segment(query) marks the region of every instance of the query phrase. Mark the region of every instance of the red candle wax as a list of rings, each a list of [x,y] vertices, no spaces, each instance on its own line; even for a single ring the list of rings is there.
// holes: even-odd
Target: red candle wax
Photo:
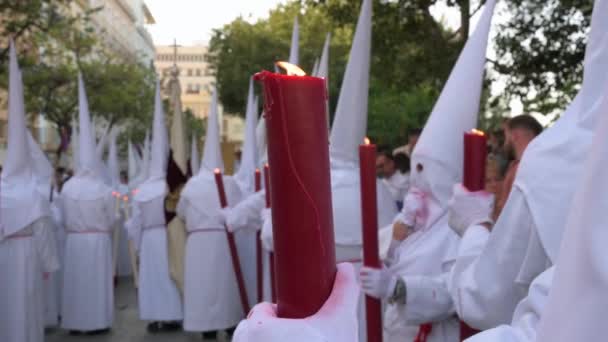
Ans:
[[[473,130],[464,134],[464,156],[463,160],[464,164],[463,175],[463,186],[470,191],[479,191],[485,189],[485,177],[487,153],[487,136],[482,132],[477,130]]]
[[[269,256],[269,271],[270,275],[271,295],[271,299],[273,303],[276,303],[276,288],[274,258],[274,253],[270,251]],[[265,163],[264,168],[264,177],[265,185],[266,193],[265,191],[266,208],[270,208],[271,205],[270,200],[270,178],[269,165]]]
[[[381,268],[379,253],[378,242],[378,224],[377,201],[376,178],[376,146],[368,143],[359,146],[360,172],[360,186],[362,222],[363,250],[363,264],[368,267]],[[382,327],[381,304],[380,300],[366,295],[365,301],[367,332],[367,342],[382,342]]]
[[[234,236],[234,234],[225,229],[232,261],[233,269],[237,283],[242,307],[245,315],[247,315],[250,309],[244,279],[240,265],[240,262]],[[228,204],[223,181],[223,176],[219,169],[216,169],[214,173],[221,208],[226,208]]]
[[[268,157],[272,173],[270,177],[277,294],[277,315],[282,318],[305,318],[317,312],[331,294],[336,274],[336,263],[333,228],[327,122],[325,101],[327,93],[324,79],[315,77],[282,75],[263,71],[255,76],[263,83],[268,140]]]

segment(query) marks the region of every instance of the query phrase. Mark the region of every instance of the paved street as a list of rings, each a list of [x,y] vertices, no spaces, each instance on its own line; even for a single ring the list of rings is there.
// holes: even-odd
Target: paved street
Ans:
[[[202,341],[201,335],[182,332],[174,333],[169,333],[149,334],[146,330],[146,323],[139,320],[137,312],[137,302],[136,293],[134,289],[130,278],[125,278],[120,281],[116,291],[114,324],[110,333],[106,335],[98,336],[69,336],[67,332],[62,330],[48,331],[46,338],[46,342],[159,342],[163,341],[178,342],[198,342]],[[217,341],[225,341],[223,338]]]

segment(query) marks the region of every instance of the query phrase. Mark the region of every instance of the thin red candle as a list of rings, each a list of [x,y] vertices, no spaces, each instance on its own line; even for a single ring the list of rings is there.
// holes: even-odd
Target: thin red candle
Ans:
[[[250,309],[242,271],[240,266],[240,262],[233,232],[229,232],[227,228],[225,229],[231,257],[233,268],[237,282],[242,307],[245,315],[249,313]],[[216,169],[214,173],[221,208],[227,208],[228,204],[223,181],[223,176],[220,170]]]
[[[262,254],[263,252],[261,242],[261,230],[258,230],[256,234],[256,258],[257,292],[257,299],[258,303],[263,301],[263,282],[263,259]],[[255,192],[259,192],[261,189],[261,172],[258,168],[255,171]]]
[[[359,146],[360,172],[360,186],[362,222],[363,250],[363,264],[368,267],[381,268],[378,243],[378,220],[377,201],[376,178],[376,146],[372,144],[366,139],[366,143]],[[381,304],[380,300],[366,295],[365,300],[367,332],[367,342],[382,342],[382,325]]]
[[[264,71],[255,76],[263,83],[268,140],[268,157],[272,174],[270,178],[276,277],[277,293],[277,315],[282,318],[304,318],[316,313],[326,301],[332,290],[336,273],[336,263],[333,227],[326,106],[327,93],[324,79],[315,77],[283,75]]]
[[[271,299],[273,303],[276,303],[276,287],[274,259],[274,252],[270,251],[269,254],[269,271],[270,275],[271,295]],[[264,168],[264,176],[266,192],[265,191],[266,208],[271,208],[270,197],[270,176],[269,165],[265,163]]]
[[[482,132],[475,129],[464,134],[464,156],[463,161],[464,165],[463,174],[463,186],[470,191],[479,191],[485,189],[485,177],[487,153],[487,136]]]

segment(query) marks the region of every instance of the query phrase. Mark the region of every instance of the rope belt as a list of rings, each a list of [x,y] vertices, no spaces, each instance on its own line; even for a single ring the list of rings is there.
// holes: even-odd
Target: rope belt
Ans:
[[[109,234],[110,232],[111,231],[96,229],[92,229],[88,230],[67,230],[67,233],[70,234]]]
[[[21,234],[14,234],[6,237],[6,239],[21,239],[28,238],[33,236],[33,233],[25,233]]]
[[[188,230],[188,234],[200,233],[217,232],[225,232],[227,231],[223,228],[197,228],[199,229]]]
[[[142,231],[145,231],[157,229],[166,229],[166,226],[163,224],[155,224],[157,225],[153,225],[147,226],[142,228]]]

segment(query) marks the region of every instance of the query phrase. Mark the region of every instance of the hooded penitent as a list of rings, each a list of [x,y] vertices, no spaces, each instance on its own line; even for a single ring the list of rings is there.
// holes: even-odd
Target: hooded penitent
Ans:
[[[560,120],[550,129],[546,131],[529,144],[520,163],[514,185],[524,194],[542,245],[548,257],[555,263],[558,254],[565,220],[570,208],[578,180],[582,173],[585,159],[589,150],[594,128],[598,119],[605,114],[599,108],[606,89],[604,85],[608,76],[605,66],[608,59],[608,22],[604,17],[607,12],[607,2],[596,0],[584,64],[585,68],[582,87],[577,97]]]
[[[72,134],[70,142],[71,147],[72,161],[71,165],[73,173],[77,173],[79,166],[79,137],[77,123],[75,119],[73,119],[72,122]]]
[[[129,188],[133,188],[137,185],[133,184],[136,179],[138,173],[137,160],[135,155],[136,153],[130,140],[128,143],[128,166]]]
[[[26,125],[24,102],[20,75],[15,48],[11,40],[10,52],[9,75],[8,126],[7,155],[3,166],[1,178],[1,216],[2,224],[0,230],[0,239],[18,232],[42,217],[50,215],[48,204],[43,201],[37,189],[34,163],[29,151],[28,131]]]
[[[342,85],[330,138],[331,175],[335,237],[336,243],[340,245],[361,245],[361,216],[352,214],[360,209],[360,176],[358,170],[358,146],[364,142],[367,125],[367,107],[370,63],[372,10],[371,1],[364,1],[361,10]],[[380,226],[390,224],[396,213],[396,207],[390,195],[384,185],[378,184],[378,217]],[[324,46],[324,59],[326,60],[329,38]],[[337,249],[337,258],[345,260],[353,257],[342,257]]]
[[[429,202],[425,228],[431,227],[435,221],[444,214],[448,201],[452,194],[453,185],[462,181],[463,158],[463,134],[477,127],[478,117],[486,56],[488,37],[495,5],[495,0],[491,0],[486,3],[484,11],[473,34],[469,38],[459,57],[445,86],[428,119],[418,142],[412,154],[411,163],[411,186],[423,192]]]
[[[323,47],[321,58],[320,58],[317,71],[315,75],[316,77],[325,78],[328,83],[329,69],[329,48],[331,39],[331,35],[332,34],[328,33]]]
[[[216,169],[223,171],[224,167],[220,146],[219,126],[217,102],[217,90],[214,88],[210,112],[208,116],[207,127],[207,132],[203,152],[203,156],[201,164],[201,168],[198,173],[199,175],[209,173],[213,174]]]
[[[234,177],[244,194],[248,194],[254,192],[254,185],[255,171],[258,166],[257,145],[256,138],[257,114],[257,108],[255,108],[255,101],[253,89],[253,79],[250,79],[249,88],[247,99],[244,145],[241,160],[241,165]]]

